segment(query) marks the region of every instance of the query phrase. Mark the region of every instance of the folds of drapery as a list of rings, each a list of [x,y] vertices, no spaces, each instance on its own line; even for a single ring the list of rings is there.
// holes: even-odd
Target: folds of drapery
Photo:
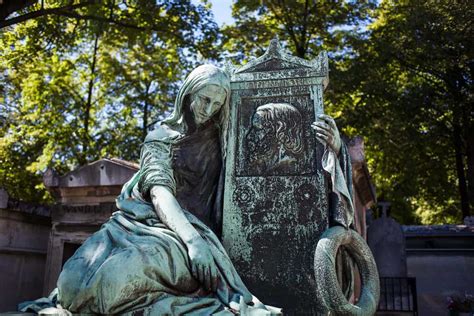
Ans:
[[[88,239],[65,265],[58,282],[59,294],[59,301],[63,307],[74,312],[109,314],[122,313],[143,308],[145,312],[153,314],[179,314],[193,312],[200,314],[211,314],[224,311],[231,302],[239,304],[241,297],[248,303],[252,301],[252,296],[243,283],[218,239],[214,233],[194,216],[184,210],[188,219],[208,244],[219,272],[218,289],[216,293],[206,293],[191,274],[189,260],[186,247],[175,233],[169,229],[155,217],[148,216],[153,210],[151,204],[134,198],[132,193],[134,185],[128,185],[117,201],[120,211],[114,213],[109,221],[102,226],[101,230]],[[134,184],[134,179],[128,184]]]
[[[339,156],[328,146],[326,146],[322,159],[322,168],[329,174],[331,181],[331,188],[338,198],[337,205],[332,216],[335,222],[347,228],[349,228],[353,222],[354,216],[354,211],[352,191],[352,172],[350,158],[346,145],[342,144]]]

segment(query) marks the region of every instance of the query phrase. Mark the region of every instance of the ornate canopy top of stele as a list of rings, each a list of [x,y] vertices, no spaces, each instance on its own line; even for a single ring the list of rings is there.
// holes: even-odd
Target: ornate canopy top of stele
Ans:
[[[226,64],[225,69],[231,76],[231,82],[249,81],[270,80],[300,77],[302,78],[319,77],[325,88],[329,81],[328,74],[329,70],[328,65],[328,57],[326,51],[321,51],[315,59],[308,60],[289,54],[281,45],[277,37],[272,39],[265,53],[261,56],[250,61],[242,67],[235,67],[228,63]]]

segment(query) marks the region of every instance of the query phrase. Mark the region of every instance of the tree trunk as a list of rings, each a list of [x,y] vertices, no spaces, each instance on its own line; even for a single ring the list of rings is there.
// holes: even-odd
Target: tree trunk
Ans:
[[[145,94],[145,98],[143,112],[143,116],[142,135],[142,143],[145,139],[147,134],[148,128],[148,119],[149,111],[148,109],[149,105],[148,101],[149,97],[149,91],[151,84],[152,83],[147,83],[146,88]]]
[[[87,158],[90,142],[89,130],[90,124],[92,104],[92,100],[94,83],[96,75],[96,67],[98,47],[99,34],[96,34],[90,70],[90,78],[88,86],[87,98],[84,111],[84,122],[83,145],[83,152],[81,164],[87,163]]]
[[[469,205],[472,210],[474,207],[474,125],[472,119],[467,122],[466,129],[467,127],[466,134],[467,134],[466,141],[466,149],[467,173],[466,171],[468,191]]]
[[[454,122],[453,127],[453,140],[455,152],[456,168],[459,184],[459,189],[461,200],[462,222],[465,217],[470,215],[470,209],[469,200],[465,170],[462,148],[462,139],[461,130],[459,122]]]
[[[472,143],[470,137],[473,133],[470,129],[472,121],[471,116],[471,112],[474,108],[471,106],[471,111],[467,110],[466,105],[467,97],[460,92],[467,86],[462,74],[462,70],[455,64],[452,69],[446,71],[446,80],[448,90],[452,96],[452,101],[454,106],[453,117],[453,138],[455,150],[456,167],[459,183],[459,188],[461,200],[462,223],[467,216],[470,216],[470,211],[472,200],[472,184],[472,166],[469,168],[471,153],[472,149],[470,143]],[[465,164],[467,162],[467,169]]]

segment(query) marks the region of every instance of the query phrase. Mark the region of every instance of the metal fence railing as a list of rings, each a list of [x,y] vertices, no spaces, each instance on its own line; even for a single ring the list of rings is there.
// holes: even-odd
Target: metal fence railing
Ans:
[[[416,278],[400,277],[382,277],[380,280],[380,299],[377,311],[380,312],[401,312],[414,315],[418,315],[416,284]]]

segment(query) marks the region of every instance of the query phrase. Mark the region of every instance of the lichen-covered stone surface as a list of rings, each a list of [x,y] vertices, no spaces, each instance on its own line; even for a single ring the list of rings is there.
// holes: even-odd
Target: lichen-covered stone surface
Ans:
[[[329,226],[327,183],[321,165],[323,147],[317,141],[309,125],[315,121],[315,115],[323,112],[322,92],[327,84],[327,58],[324,53],[311,62],[285,54],[274,39],[265,55],[232,72],[231,114],[226,165],[226,181],[224,198],[223,243],[243,280],[254,294],[267,304],[283,307],[285,313],[291,315],[317,314],[325,311],[316,302],[316,284],[313,267],[314,252],[320,236]],[[301,120],[302,129],[297,134],[285,133],[286,123],[291,120]],[[301,139],[303,150],[290,146]]]

